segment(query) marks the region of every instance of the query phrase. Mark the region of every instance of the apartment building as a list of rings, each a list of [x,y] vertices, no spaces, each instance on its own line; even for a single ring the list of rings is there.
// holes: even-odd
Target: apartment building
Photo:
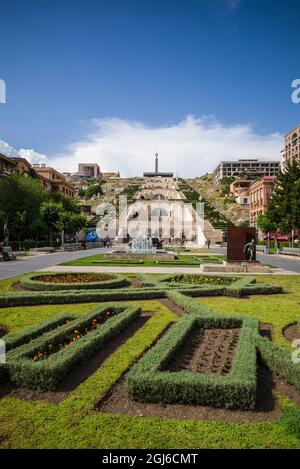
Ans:
[[[245,208],[249,206],[250,202],[250,186],[253,182],[253,180],[247,179],[238,179],[234,181],[233,181],[230,186],[230,196],[234,197],[235,198],[237,203]]]
[[[249,218],[251,226],[256,226],[256,222],[258,215],[267,211],[271,196],[274,189],[275,178],[271,176],[266,176],[254,182],[250,185],[249,191],[250,197],[250,201]]]
[[[15,163],[12,158],[9,157],[1,153],[0,154],[0,176],[10,176],[15,170]]]
[[[34,164],[32,168],[36,171],[40,178],[42,183],[45,190],[63,193],[66,196],[74,198],[75,192],[73,188],[66,180],[65,176],[54,169],[43,164]]]
[[[78,166],[78,171],[77,176],[84,178],[95,179],[100,179],[102,175],[101,174],[100,168],[98,164],[94,163],[79,163]]]
[[[213,174],[215,183],[219,183],[224,177],[240,177],[247,176],[247,179],[254,179],[267,176],[275,177],[278,173],[280,166],[280,161],[273,160],[271,161],[266,161],[255,159],[240,159],[236,160],[221,161],[215,170]]]
[[[286,134],[284,138],[284,147],[282,151],[281,150],[282,158],[282,163],[284,167],[290,160],[295,159],[300,165],[300,125],[298,125],[298,126]]]
[[[15,164],[15,171],[26,175],[30,174],[30,172],[32,168],[31,164],[24,158],[20,157],[13,157],[12,160]]]

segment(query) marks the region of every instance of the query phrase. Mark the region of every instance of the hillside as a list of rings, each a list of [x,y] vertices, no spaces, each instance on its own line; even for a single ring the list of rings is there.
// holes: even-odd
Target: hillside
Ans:
[[[205,212],[207,217],[216,228],[226,225],[228,226],[231,224],[236,225],[240,225],[244,223],[248,220],[249,213],[248,209],[245,208],[236,203],[235,199],[229,196],[229,184],[217,184],[213,183],[212,175],[206,175],[201,177],[193,179],[189,179],[186,181],[190,186],[192,188],[199,193],[203,202],[205,202]],[[217,212],[220,216],[220,222],[219,224]],[[224,223],[222,220],[224,217]]]

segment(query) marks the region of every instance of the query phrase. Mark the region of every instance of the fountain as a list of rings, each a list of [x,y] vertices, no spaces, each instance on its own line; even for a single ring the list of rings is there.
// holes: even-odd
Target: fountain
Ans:
[[[146,238],[134,238],[132,241],[131,247],[129,248],[128,253],[133,254],[155,254],[157,251],[156,247],[153,246],[152,239]]]

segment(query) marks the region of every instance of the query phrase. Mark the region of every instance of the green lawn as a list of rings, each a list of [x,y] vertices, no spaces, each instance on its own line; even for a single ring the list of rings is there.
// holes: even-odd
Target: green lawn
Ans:
[[[154,311],[154,315],[136,334],[124,343],[85,381],[66,399],[59,404],[24,400],[8,397],[0,398],[0,447],[7,448],[198,448],[300,448],[300,408],[284,397],[280,397],[283,415],[278,421],[261,423],[243,424],[220,421],[161,419],[154,417],[137,417],[101,413],[94,410],[95,405],[114,383],[136,360],[164,329],[171,321],[175,321],[179,318],[157,300],[150,301],[128,302],[141,306],[144,311]],[[288,346],[281,334],[281,328],[300,317],[300,276],[265,276],[258,277],[258,281],[282,285],[286,291],[284,295],[257,296],[242,299],[218,297],[214,298],[200,298],[202,302],[226,313],[253,316],[274,325],[277,342]],[[11,331],[21,330],[31,324],[39,323],[61,312],[72,312],[76,314],[84,314],[96,304],[77,304],[75,305],[56,305],[4,308],[0,310],[0,323],[9,327]],[[17,281],[18,277],[0,282],[0,291],[10,291],[12,283]]]
[[[195,253],[194,255],[181,255],[173,261],[166,261],[154,259],[128,259],[128,263],[126,259],[113,259],[105,258],[103,255],[99,254],[64,263],[61,265],[86,266],[99,266],[103,265],[112,266],[116,265],[129,266],[135,266],[133,265],[148,267],[172,267],[176,266],[180,267],[196,267],[204,263],[222,263],[225,257],[221,255],[211,254],[213,255],[199,254]]]

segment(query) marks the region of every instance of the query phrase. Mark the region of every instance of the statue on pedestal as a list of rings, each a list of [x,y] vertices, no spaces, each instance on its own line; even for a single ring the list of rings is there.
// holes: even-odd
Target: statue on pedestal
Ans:
[[[249,261],[251,261],[256,258],[255,257],[256,243],[254,238],[252,238],[250,242],[245,244],[244,247],[244,253],[245,251],[247,258],[249,255]]]

